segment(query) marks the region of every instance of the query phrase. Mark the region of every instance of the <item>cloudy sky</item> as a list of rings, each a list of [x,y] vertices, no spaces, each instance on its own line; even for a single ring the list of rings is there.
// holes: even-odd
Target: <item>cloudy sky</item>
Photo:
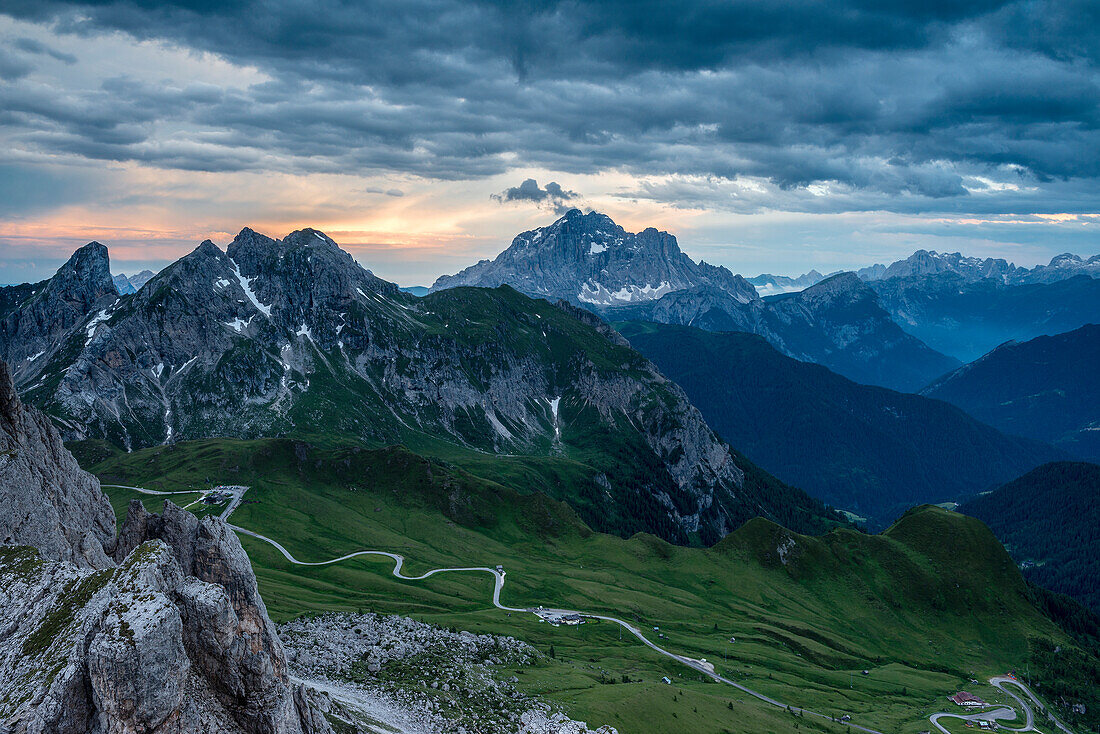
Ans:
[[[571,2],[440,0],[95,1],[3,0],[0,4],[0,283],[47,277],[75,247],[94,238],[110,246],[116,272],[164,265],[207,236],[224,245],[244,224],[276,236],[306,225],[323,229],[378,274],[405,284],[423,283],[501,250],[516,232],[552,221],[564,207],[599,208],[629,229],[657,226],[675,233],[687,253],[745,274],[825,271],[890,261],[921,248],[1000,256],[1028,266],[1062,252],[1100,253],[1100,4],[1090,0],[970,0],[715,0]]]

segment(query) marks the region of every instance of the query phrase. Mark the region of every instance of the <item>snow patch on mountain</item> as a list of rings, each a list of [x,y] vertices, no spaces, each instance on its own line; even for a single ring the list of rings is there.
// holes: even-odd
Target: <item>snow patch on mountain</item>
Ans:
[[[230,259],[233,272],[246,296],[253,305],[267,318],[271,318],[271,307],[262,303],[252,289],[251,284],[254,278],[248,279],[242,275],[236,262]]]
[[[583,302],[600,305],[618,305],[637,302],[654,300],[673,290],[672,285],[666,280],[655,286],[648,284],[642,285],[628,284],[612,292],[599,283],[591,280],[583,284],[577,299]]]
[[[86,339],[85,348],[90,343],[94,336],[97,328],[99,324],[105,321],[109,318],[109,313],[107,309],[103,309],[96,313],[88,323],[86,327]]]
[[[243,333],[244,329],[248,327],[255,316],[250,316],[247,320],[243,320],[237,317],[228,322],[224,322],[226,326],[234,329],[238,333]]]

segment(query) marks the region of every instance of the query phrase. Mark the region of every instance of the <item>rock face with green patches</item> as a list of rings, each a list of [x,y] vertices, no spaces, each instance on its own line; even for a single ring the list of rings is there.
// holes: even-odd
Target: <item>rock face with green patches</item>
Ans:
[[[7,365],[0,361],[0,539],[0,730],[20,734],[183,734],[193,732],[227,732],[243,734],[328,734],[332,730],[311,703],[317,697],[294,689],[288,677],[284,650],[260,596],[249,560],[232,530],[222,520],[206,516],[202,521],[168,502],[159,517],[135,503],[116,548],[114,515],[96,480],[80,470],[45,415],[23,406],[13,390]]]
[[[38,549],[44,559],[69,561],[82,568],[104,568],[111,564],[107,554],[114,543],[114,514],[96,479],[82,470],[64,446],[61,437],[48,418],[36,409],[23,405],[14,389],[8,364],[0,361],[0,519],[0,543],[7,545],[30,545]]]
[[[282,722],[299,720],[288,680],[285,655],[282,644],[258,591],[255,577],[247,556],[235,535],[225,522],[207,515],[202,520],[166,501],[164,513],[141,518],[146,538],[163,544],[184,577],[173,589],[173,598],[181,616],[183,642],[191,663],[209,684],[218,699],[248,731],[297,732],[299,728],[289,728]]]
[[[179,563],[180,550],[157,538],[140,544],[118,567],[91,572],[64,562],[42,561],[29,547],[2,547],[0,554],[0,720],[20,734],[80,734],[84,732],[170,734],[194,732],[235,732],[251,734],[312,734],[331,731],[309,702],[315,697],[297,691],[288,679],[283,648],[256,592],[255,579],[235,537],[222,521],[205,517],[191,539],[197,572],[226,581],[227,587],[185,574]]]

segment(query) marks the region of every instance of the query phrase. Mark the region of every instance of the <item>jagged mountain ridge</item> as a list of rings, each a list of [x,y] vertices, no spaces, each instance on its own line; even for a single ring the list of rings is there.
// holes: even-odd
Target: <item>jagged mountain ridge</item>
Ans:
[[[885,280],[898,277],[908,277],[952,273],[959,275],[968,281],[974,281],[992,277],[1002,282],[1007,282],[1023,270],[1001,258],[980,258],[964,256],[960,253],[939,253],[935,251],[918,250],[907,258],[893,262],[890,266],[875,265],[859,269],[856,274],[865,281]]]
[[[495,287],[506,284],[531,296],[601,307],[619,304],[652,301],[669,292],[706,285],[720,289],[739,301],[746,302],[759,298],[748,281],[724,268],[694,261],[680,250],[676,237],[650,227],[636,234],[626,231],[605,215],[595,212],[584,214],[575,208],[550,225],[521,233],[494,261],[484,260],[454,275],[439,277],[432,286],[433,291],[460,286]]]
[[[606,310],[607,317],[614,320],[643,320],[676,325],[691,326],[709,331],[744,331],[762,336],[783,354],[804,361],[817,363],[857,382],[906,391],[914,390],[959,365],[958,361],[937,352],[902,330],[879,305],[876,294],[852,272],[830,277],[802,291],[743,304],[714,289],[703,288],[671,293],[651,304]]]
[[[89,314],[102,313],[118,302],[119,296],[110,273],[107,248],[98,242],[91,242],[77,250],[52,278],[32,286],[15,286],[3,289],[8,310],[0,321],[0,342],[3,346],[2,356],[11,366],[17,385],[23,384],[23,377],[45,363],[59,342],[89,321]]]
[[[209,436],[339,435],[377,443],[396,443],[429,435],[484,452],[563,457],[582,462],[596,502],[640,503],[641,527],[682,543],[695,533],[705,542],[714,542],[753,514],[770,514],[767,495],[744,489],[744,473],[731,452],[711,431],[681,391],[594,316],[573,307],[529,299],[511,289],[452,289],[420,299],[369,273],[324,234],[307,228],[278,241],[244,228],[223,252],[209,240],[164,270],[137,293],[91,304],[84,317],[55,335],[38,359],[22,360],[18,378],[29,398],[56,418],[68,438],[101,437],[128,448]],[[17,358],[28,350],[18,342],[0,342],[0,352]],[[794,493],[810,514],[825,512],[802,493]],[[58,273],[67,282],[71,263]],[[602,510],[585,517],[598,522]]]
[[[973,282],[985,279],[993,279],[1007,285],[1015,285],[1037,283],[1052,283],[1079,275],[1085,275],[1096,278],[1100,277],[1100,254],[1086,259],[1071,253],[1064,253],[1053,257],[1048,265],[1038,265],[1033,268],[1020,267],[1002,258],[981,258],[964,256],[960,253],[939,253],[935,251],[918,250],[906,259],[896,261],[888,266],[877,264],[856,271],[860,278],[866,281],[888,280],[892,278],[916,277],[949,273],[959,276],[966,282]]]

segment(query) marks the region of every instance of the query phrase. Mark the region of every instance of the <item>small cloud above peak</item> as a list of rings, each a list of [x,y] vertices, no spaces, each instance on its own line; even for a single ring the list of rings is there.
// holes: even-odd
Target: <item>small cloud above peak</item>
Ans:
[[[560,184],[552,181],[547,184],[545,188],[541,188],[535,179],[525,179],[519,186],[508,188],[498,194],[494,194],[489,197],[501,203],[517,203],[530,202],[541,208],[549,209],[560,215],[564,214],[575,207],[572,202],[578,202],[581,198],[578,192],[563,189]]]

